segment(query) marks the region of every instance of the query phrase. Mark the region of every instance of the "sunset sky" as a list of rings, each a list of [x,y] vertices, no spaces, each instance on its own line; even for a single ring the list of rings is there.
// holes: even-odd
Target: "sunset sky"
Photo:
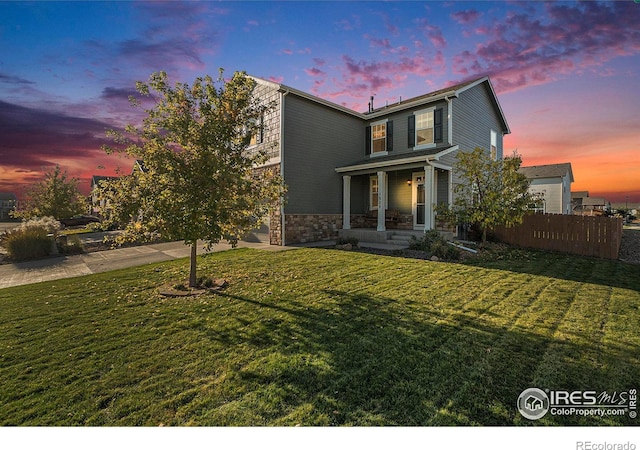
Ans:
[[[88,192],[90,175],[111,175],[118,165],[129,171],[131,162],[105,155],[100,146],[107,141],[105,131],[139,118],[127,100],[137,81],[147,80],[151,72],[165,70],[173,80],[191,83],[198,75],[217,75],[219,66],[229,75],[237,70],[294,87],[359,111],[364,111],[372,94],[377,106],[419,95],[479,76],[490,76],[512,132],[505,139],[505,155],[517,149],[526,165],[571,162],[575,179],[571,190],[588,190],[591,196],[602,196],[612,202],[640,203],[640,3],[629,0],[613,2],[489,2],[485,1],[333,2],[209,2],[0,2],[0,190],[21,194],[24,186],[42,177],[43,169],[57,163],[82,181],[83,192]]]

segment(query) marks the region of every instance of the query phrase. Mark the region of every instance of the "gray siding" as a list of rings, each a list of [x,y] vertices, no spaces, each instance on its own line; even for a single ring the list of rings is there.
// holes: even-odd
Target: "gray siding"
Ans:
[[[453,144],[459,145],[461,151],[473,151],[477,146],[489,151],[491,140],[490,130],[497,131],[497,153],[500,158],[503,152],[502,126],[500,122],[498,112],[494,107],[491,99],[491,95],[484,82],[460,94],[458,98],[453,99]]]
[[[365,128],[361,119],[297,96],[293,94],[285,95],[284,120],[284,132],[283,169],[285,181],[288,186],[287,201],[285,205],[285,214],[342,214],[342,176],[334,171],[336,167],[346,165],[362,157]]]
[[[497,132],[497,155],[500,159],[503,154],[503,130],[499,115],[499,111],[494,107],[489,90],[485,82],[461,93],[458,98],[453,99],[452,114],[453,145],[459,145],[459,151],[468,152],[473,151],[477,146],[489,152],[491,143],[491,129]],[[457,151],[441,159],[442,162],[455,168],[456,157]],[[457,175],[454,168],[453,175],[453,188],[462,181]]]
[[[406,183],[412,178],[412,173],[411,169],[406,171],[398,171],[388,172],[387,178],[388,184],[388,208],[398,210],[403,214],[412,214],[412,187]]]
[[[418,111],[432,107],[443,109],[443,141],[437,144],[436,148],[439,150],[450,147],[448,140],[448,128],[449,124],[448,115],[448,103],[445,101],[424,105],[415,108],[407,109],[382,117],[378,117],[367,122],[364,126],[386,119],[393,122],[393,151],[389,153],[395,155],[400,153],[405,154],[409,154],[413,151],[413,147],[408,147],[408,117]],[[362,153],[364,156],[364,147]],[[372,159],[376,157],[372,155]]]
[[[436,203],[439,204],[441,203],[448,204],[449,178],[449,171],[441,170],[436,168]]]

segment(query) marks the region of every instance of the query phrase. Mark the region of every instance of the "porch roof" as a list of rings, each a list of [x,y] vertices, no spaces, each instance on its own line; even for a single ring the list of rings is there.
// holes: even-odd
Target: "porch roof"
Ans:
[[[437,161],[440,157],[458,149],[458,144],[444,149],[440,148],[435,148],[405,153],[387,155],[378,157],[372,156],[349,165],[335,168],[337,173],[350,174],[366,173],[382,169],[399,169],[403,166],[409,167],[423,165],[431,161]]]

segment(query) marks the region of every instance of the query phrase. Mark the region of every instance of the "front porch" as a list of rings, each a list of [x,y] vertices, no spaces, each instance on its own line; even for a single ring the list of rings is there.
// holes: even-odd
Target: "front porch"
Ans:
[[[452,195],[452,182],[451,169],[443,165],[430,164],[392,170],[392,168],[382,168],[375,171],[360,170],[347,174],[343,174],[343,229],[372,229],[378,232],[393,230],[417,231],[419,236],[428,230],[437,228],[435,204],[450,204]]]

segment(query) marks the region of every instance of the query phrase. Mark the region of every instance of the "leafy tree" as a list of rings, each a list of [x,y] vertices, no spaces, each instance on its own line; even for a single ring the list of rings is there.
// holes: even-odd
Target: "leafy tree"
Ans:
[[[158,233],[164,238],[182,240],[191,247],[189,286],[193,287],[197,285],[196,270],[197,239],[204,240],[208,248],[223,239],[233,244],[248,231],[259,225],[261,219],[278,206],[285,189],[280,176],[270,169],[255,170],[257,166],[267,161],[267,149],[246,151],[252,136],[260,132],[261,117],[274,106],[263,104],[253,96],[255,81],[241,72],[236,72],[228,82],[222,79],[222,69],[216,82],[209,76],[196,79],[192,86],[178,82],[171,88],[165,72],[152,73],[148,83],[137,82],[137,90],[144,96],[148,96],[155,103],[146,112],[141,128],[130,124],[124,133],[113,131],[109,133],[115,139],[116,147],[105,147],[106,152],[119,151],[143,161],[144,169],[106,184],[102,192],[107,192],[112,218],[131,222],[126,231],[130,233]],[[141,105],[132,99],[134,106]]]
[[[62,171],[59,165],[54,166],[56,167],[45,171],[43,180],[39,182],[27,189],[25,201],[21,202],[20,208],[11,214],[15,217],[25,219],[50,216],[56,219],[68,218],[86,212],[87,206],[84,196],[80,193],[78,187],[80,181],[76,178],[69,178],[67,171]]]
[[[451,207],[441,206],[437,209],[439,215],[446,220],[456,223],[469,223],[478,225],[482,233],[482,243],[486,242],[487,231],[496,226],[502,225],[508,227],[521,223],[524,216],[539,199],[528,191],[529,182],[524,174],[518,172],[522,161],[520,156],[514,152],[512,156],[497,160],[493,160],[487,152],[481,148],[476,148],[471,152],[459,152],[454,170],[462,181],[453,188],[456,195],[454,203]]]

